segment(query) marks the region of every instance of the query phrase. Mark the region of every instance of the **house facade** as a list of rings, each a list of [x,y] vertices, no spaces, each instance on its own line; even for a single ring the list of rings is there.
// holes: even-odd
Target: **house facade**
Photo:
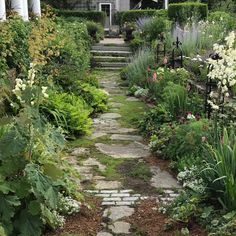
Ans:
[[[109,29],[112,24],[113,24],[114,18],[115,13],[121,11],[125,11],[130,10],[130,0],[79,0],[81,1],[70,0],[71,4],[71,6],[72,4],[74,9],[89,10],[94,10],[101,11],[105,12],[107,17],[106,16],[105,28],[108,29]]]

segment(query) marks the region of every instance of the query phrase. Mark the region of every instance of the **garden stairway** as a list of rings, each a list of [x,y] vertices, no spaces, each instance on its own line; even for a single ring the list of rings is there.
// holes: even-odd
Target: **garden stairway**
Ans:
[[[118,71],[125,67],[129,61],[129,59],[132,54],[131,50],[128,44],[124,42],[124,40],[120,38],[106,38],[99,43],[98,43],[92,46],[91,55],[92,53],[92,63],[93,67],[103,70],[108,71]]]

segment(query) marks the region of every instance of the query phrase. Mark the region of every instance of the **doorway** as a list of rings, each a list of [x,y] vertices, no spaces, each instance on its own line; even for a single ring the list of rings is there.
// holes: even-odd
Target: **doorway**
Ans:
[[[111,25],[112,25],[112,13],[111,15],[112,10],[111,12],[112,4],[110,3],[100,3],[99,6],[99,11],[101,11],[105,12],[106,16],[105,23],[105,30],[109,30]]]

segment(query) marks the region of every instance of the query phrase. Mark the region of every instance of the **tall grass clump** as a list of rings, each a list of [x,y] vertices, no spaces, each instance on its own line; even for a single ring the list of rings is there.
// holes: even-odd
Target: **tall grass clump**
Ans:
[[[217,143],[213,146],[208,146],[206,149],[206,167],[203,172],[203,177],[204,181],[207,185],[209,191],[212,197],[217,199],[222,205],[225,209],[230,211],[232,210],[236,210],[236,149],[236,137],[235,132],[231,131],[230,132],[224,129],[222,137],[219,137]]]
[[[182,43],[182,49],[185,56],[189,56],[203,53],[208,50],[211,50],[215,42],[218,42],[223,40],[227,34],[228,32],[227,28],[222,17],[221,17],[219,21],[210,20],[212,21],[203,21],[187,23],[184,27],[179,27],[181,26],[177,24],[173,27],[172,32],[172,40],[175,41],[177,36],[178,37]]]
[[[127,66],[127,77],[130,86],[137,85],[144,87],[146,86],[146,79],[148,76],[148,72],[150,67],[152,67],[155,63],[155,56],[153,51],[149,48],[142,48],[144,49],[140,49],[131,59],[131,63]]]

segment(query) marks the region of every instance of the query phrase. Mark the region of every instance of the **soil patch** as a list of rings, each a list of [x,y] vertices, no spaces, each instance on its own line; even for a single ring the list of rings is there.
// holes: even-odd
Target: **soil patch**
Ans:
[[[102,201],[97,198],[93,197],[86,197],[86,202],[91,208],[85,207],[87,206],[82,206],[81,211],[77,214],[70,216],[66,219],[66,222],[64,228],[56,231],[46,233],[45,236],[61,236],[69,234],[74,234],[82,236],[92,236],[97,235],[98,232],[102,230],[101,221],[102,223],[102,215],[101,202]]]
[[[200,226],[194,222],[188,225],[181,223],[171,221],[166,215],[164,215],[158,211],[158,206],[155,200],[146,200],[141,202],[141,204],[135,209],[135,213],[133,215],[126,219],[126,221],[132,224],[132,230],[135,232],[139,232],[139,235],[148,236],[172,236],[181,235],[177,233],[180,232],[182,228],[188,227],[191,236],[207,236],[207,233],[202,230]]]
[[[123,176],[123,184],[124,188],[131,189],[138,193],[149,195],[157,193],[157,192],[156,188],[152,187],[150,184],[150,182],[152,175],[148,166],[145,162],[130,161],[129,159],[129,161],[125,161],[117,167],[117,171]]]
[[[159,158],[154,156],[149,156],[151,157],[144,158],[145,162],[149,164],[151,166],[159,166],[161,170],[164,170],[168,172],[174,176],[175,178],[177,175],[177,173],[170,168],[170,160],[166,160],[162,159]]]

